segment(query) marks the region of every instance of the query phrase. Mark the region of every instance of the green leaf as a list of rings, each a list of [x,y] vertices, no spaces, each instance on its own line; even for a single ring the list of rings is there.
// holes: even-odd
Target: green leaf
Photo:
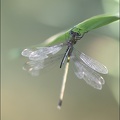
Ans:
[[[100,15],[98,16],[92,17],[82,22],[75,26],[76,30],[78,28],[82,30],[83,32],[87,32],[94,29],[104,26],[111,23],[120,19],[120,17],[116,16],[110,16],[104,15]]]
[[[41,44],[42,45],[49,45],[56,44],[60,42],[64,42],[69,39],[70,35],[69,33],[72,29],[74,32],[78,32],[79,34],[83,34],[97,28],[104,26],[120,19],[120,17],[116,16],[108,15],[98,15],[100,16],[95,16],[88,19],[78,24],[71,29],[68,30],[68,31],[60,33],[60,34],[55,35],[51,37]]]
[[[69,32],[70,30],[66,32],[59,33],[49,38],[43,42],[40,46],[47,46],[50,45],[48,46],[55,44],[56,44],[67,41],[69,38],[69,34],[70,36]]]

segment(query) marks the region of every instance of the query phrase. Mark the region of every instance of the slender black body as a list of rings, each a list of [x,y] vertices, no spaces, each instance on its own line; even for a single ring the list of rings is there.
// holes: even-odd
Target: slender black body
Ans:
[[[73,28],[70,32],[70,38],[67,43],[66,43],[68,47],[67,48],[62,60],[60,64],[60,68],[61,68],[67,58],[67,64],[66,62],[65,70],[63,78],[63,81],[61,89],[60,96],[58,104],[58,108],[60,109],[62,105],[62,103],[65,87],[66,81],[68,72],[70,57],[71,56],[73,49],[73,45],[76,44],[77,40],[80,40],[84,35],[83,33],[82,35],[78,33],[73,31]]]
[[[61,68],[65,61],[67,57],[70,57],[73,50],[73,45],[76,44],[77,41],[81,39],[84,35],[83,33],[82,35],[78,33],[71,30],[70,33],[70,39],[67,43],[67,47],[68,46],[65,53],[61,62],[60,67]]]

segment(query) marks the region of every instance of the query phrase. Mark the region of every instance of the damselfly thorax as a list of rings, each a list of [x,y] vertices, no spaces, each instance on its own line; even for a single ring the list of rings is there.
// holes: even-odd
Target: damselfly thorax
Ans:
[[[71,30],[70,33],[70,37],[66,44],[68,46],[65,53],[60,65],[60,69],[61,68],[65,61],[67,57],[70,57],[72,53],[73,49],[73,47],[77,42],[79,40],[85,35],[83,34],[81,34],[77,32],[75,32]]]

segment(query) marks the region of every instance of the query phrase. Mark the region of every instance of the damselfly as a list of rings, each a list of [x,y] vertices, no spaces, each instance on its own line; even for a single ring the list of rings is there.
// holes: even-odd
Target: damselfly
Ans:
[[[38,75],[38,71],[44,68],[45,67],[47,62],[49,62],[49,59],[54,62],[54,60],[59,59],[62,57],[58,55],[54,57],[53,55],[55,55],[57,53],[65,46],[67,46],[67,48],[64,54],[62,60],[61,58],[60,68],[62,67],[66,60],[65,73],[64,71],[63,81],[61,89],[60,96],[58,104],[58,108],[61,108],[63,98],[65,87],[66,82],[67,78],[68,71],[70,59],[73,61],[75,67],[74,71],[76,76],[80,79],[84,79],[86,82],[87,83],[93,87],[100,90],[102,89],[102,86],[105,82],[103,78],[99,73],[106,74],[108,73],[108,71],[106,67],[102,64],[88,56],[83,53],[80,52],[79,51],[77,55],[74,51],[75,50],[74,46],[77,42],[79,40],[83,37],[85,33],[81,33],[79,29],[79,31],[74,31],[72,28],[68,33],[67,31],[69,37],[67,41],[68,42],[58,44],[53,46],[45,47],[36,47],[36,50],[28,49],[23,50],[22,55],[29,58],[30,62],[29,60],[26,64],[27,68],[28,66],[27,70],[31,73],[37,75]],[[49,56],[51,56],[52,54],[52,57]]]

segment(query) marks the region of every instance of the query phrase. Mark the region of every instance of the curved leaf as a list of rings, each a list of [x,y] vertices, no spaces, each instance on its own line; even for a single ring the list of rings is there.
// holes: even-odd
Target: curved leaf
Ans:
[[[112,16],[108,15],[110,16],[104,15],[100,15],[98,16],[92,17],[82,22],[77,25],[76,24],[74,31],[75,29],[76,33],[78,31],[76,31],[78,27],[80,29],[84,32],[87,32],[94,29],[98,28],[111,23],[120,19],[120,17],[116,16]]]
[[[49,38],[44,42],[40,45],[50,45],[55,44],[61,42],[65,42],[63,41],[68,40],[70,35],[69,33],[72,29],[74,32],[77,32],[81,34],[83,34],[94,29],[98,28],[111,23],[120,19],[120,17],[116,16],[108,15],[98,15],[100,16],[95,16],[88,19],[78,24],[71,29],[67,30],[69,31],[63,32],[61,33],[53,36]]]

